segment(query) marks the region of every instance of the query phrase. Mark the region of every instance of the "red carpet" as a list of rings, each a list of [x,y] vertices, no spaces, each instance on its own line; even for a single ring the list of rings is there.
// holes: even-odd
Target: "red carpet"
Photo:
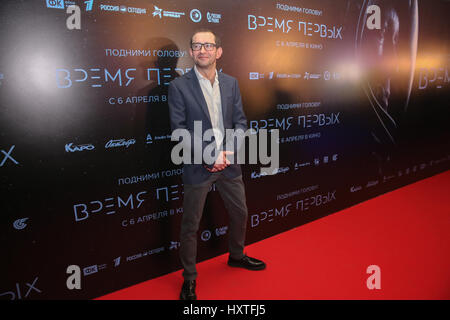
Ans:
[[[257,300],[340,299],[450,299],[450,170],[341,211],[326,217],[248,246],[246,252],[250,256],[262,259],[268,264],[267,270],[254,272],[226,266],[228,254],[223,255],[198,264],[197,293],[199,300]],[[103,300],[116,299],[178,299],[182,281],[181,270],[98,298]],[[381,289],[368,290],[366,280],[371,275],[365,272],[369,265],[379,265]]]

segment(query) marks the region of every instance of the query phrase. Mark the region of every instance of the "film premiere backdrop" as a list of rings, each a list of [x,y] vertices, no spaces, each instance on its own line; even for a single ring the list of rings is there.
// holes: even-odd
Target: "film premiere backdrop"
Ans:
[[[217,67],[238,79],[250,129],[279,129],[280,167],[271,175],[260,175],[261,164],[244,165],[243,170],[249,212],[247,244],[255,242],[330,214],[344,208],[449,168],[449,92],[448,1],[178,1],[36,0],[32,1],[2,1],[0,26],[1,186],[2,201],[1,216],[2,258],[0,284],[0,298],[7,299],[93,298],[180,269],[178,232],[182,213],[182,169],[170,162],[171,143],[167,99],[168,82],[192,68],[188,50],[190,35],[199,27],[210,27],[222,36],[224,54]],[[227,249],[227,216],[214,185],[208,197],[199,233],[199,261],[225,253]],[[66,269],[73,264],[81,268],[81,289],[68,290]],[[376,10],[370,5],[378,5],[381,19],[377,29]],[[293,254],[303,243],[291,243]]]

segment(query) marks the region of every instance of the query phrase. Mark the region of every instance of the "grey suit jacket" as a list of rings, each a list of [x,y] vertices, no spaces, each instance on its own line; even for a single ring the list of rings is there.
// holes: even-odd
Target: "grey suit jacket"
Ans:
[[[202,121],[202,135],[207,130],[212,128],[209,111],[196,75],[194,69],[170,82],[169,86],[168,97],[169,111],[172,131],[179,128],[187,129],[193,137],[194,126],[194,121]],[[224,129],[238,129],[247,130],[247,120],[243,110],[242,102],[239,87],[236,79],[219,71],[218,76],[221,98],[222,112]],[[223,174],[230,178],[234,178],[242,174],[240,166],[236,162],[218,173],[211,173],[201,164],[184,164],[183,179],[184,184],[199,184],[205,181],[213,174]],[[202,142],[202,152],[207,145],[211,143],[211,141]],[[236,142],[232,151],[236,152],[239,146]],[[224,140],[224,149],[228,150],[226,142]],[[192,155],[192,163],[194,159]]]

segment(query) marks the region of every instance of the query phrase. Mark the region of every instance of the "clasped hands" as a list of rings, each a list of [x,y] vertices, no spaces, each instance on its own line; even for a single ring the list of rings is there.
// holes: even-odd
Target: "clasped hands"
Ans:
[[[210,172],[216,172],[224,170],[227,167],[231,164],[229,160],[227,159],[227,155],[231,156],[235,153],[231,151],[220,151],[220,152],[212,168],[208,168],[208,167],[204,165],[205,168]]]

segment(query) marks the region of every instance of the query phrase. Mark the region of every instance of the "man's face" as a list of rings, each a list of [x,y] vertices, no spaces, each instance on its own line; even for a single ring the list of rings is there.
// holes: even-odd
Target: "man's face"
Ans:
[[[201,68],[207,68],[211,66],[215,66],[216,60],[220,58],[222,54],[222,48],[218,48],[214,47],[211,51],[206,50],[202,45],[199,51],[195,51],[190,48],[190,54],[194,61],[197,66]],[[192,39],[192,43],[211,43],[215,44],[215,37],[212,33],[208,32],[199,32],[194,35]]]

